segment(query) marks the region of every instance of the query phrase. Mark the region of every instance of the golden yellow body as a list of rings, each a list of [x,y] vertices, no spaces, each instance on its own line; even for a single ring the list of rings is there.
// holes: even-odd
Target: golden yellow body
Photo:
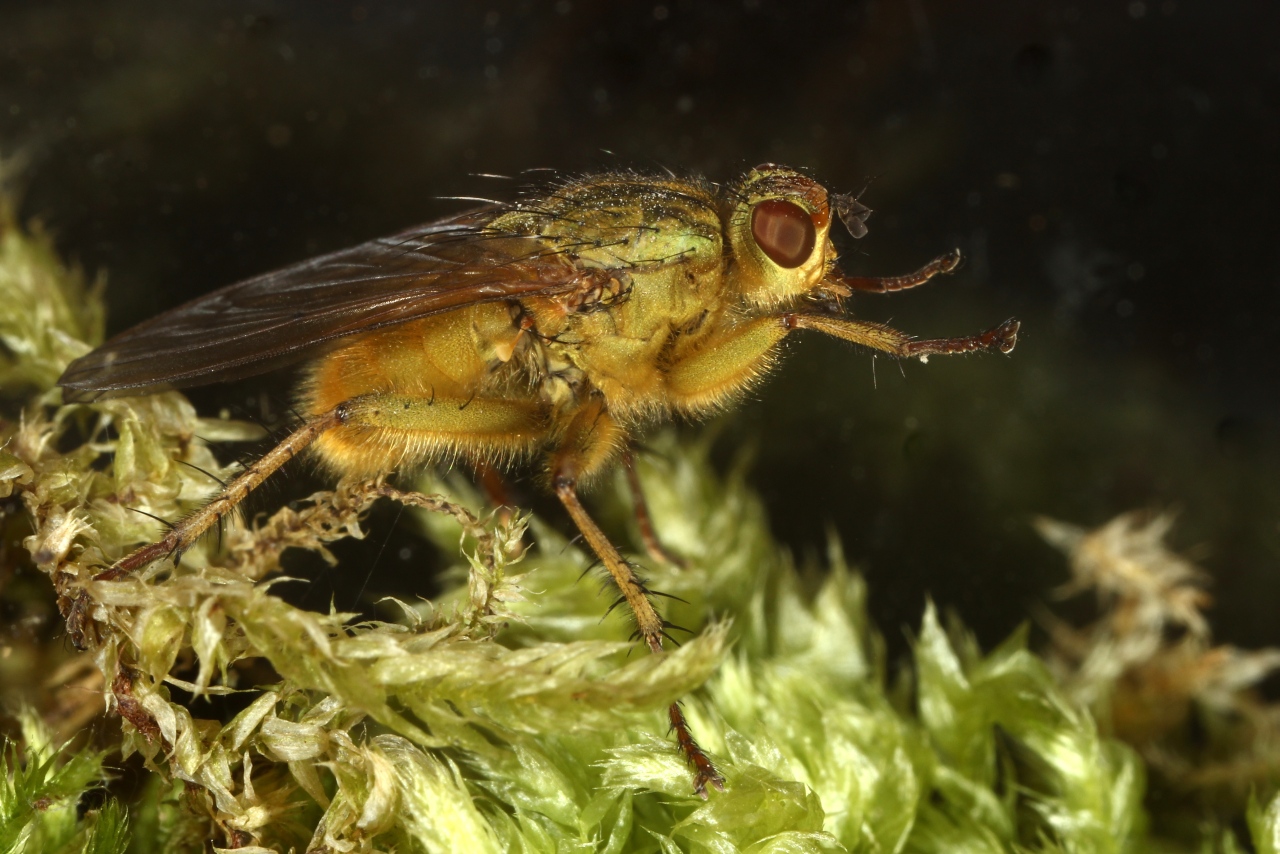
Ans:
[[[849,318],[841,300],[857,290],[883,293],[913,287],[958,264],[958,254],[945,255],[910,276],[864,279],[841,274],[829,235],[834,213],[859,237],[868,209],[791,169],[766,164],[730,185],[619,173],[568,181],[544,194],[426,226],[227,287],[125,333],[69,367],[62,380],[69,396],[129,393],[248,375],[279,361],[303,357],[316,343],[335,342],[310,365],[301,394],[306,423],[227,486],[220,498],[175,525],[163,539],[124,558],[104,574],[120,575],[187,546],[283,463],[310,445],[336,474],[367,477],[457,458],[491,466],[542,455],[550,484],[632,608],[640,636],[654,652],[662,648],[666,627],[642,581],[586,512],[576,490],[626,452],[632,435],[676,413],[695,420],[730,405],[772,368],[780,341],[795,329],[812,329],[900,357],[1013,349],[1019,325],[1013,319],[977,336],[919,341],[888,327]],[[690,734],[677,704],[670,706],[671,723],[684,754],[696,766],[696,790],[721,779]]]
[[[717,198],[702,187],[685,182],[654,183],[624,178],[608,178],[562,190],[556,201],[574,212],[571,238],[591,244],[578,253],[581,264],[627,270],[630,290],[586,311],[568,311],[557,297],[529,297],[512,304],[481,304],[363,335],[315,364],[303,395],[309,413],[321,414],[346,401],[362,398],[358,422],[329,431],[317,444],[327,465],[342,473],[373,474],[458,454],[488,461],[506,461],[555,444],[583,407],[602,410],[593,417],[588,463],[578,476],[594,474],[620,450],[624,435],[675,410],[697,416],[739,392],[768,357],[766,352],[705,380],[681,368],[717,334],[736,327],[746,306],[735,295],[725,261]],[[496,228],[537,230],[544,215],[516,211],[495,222]],[[619,227],[619,217],[633,216],[638,204],[651,208],[643,227]],[[542,232],[552,250],[562,235]]]

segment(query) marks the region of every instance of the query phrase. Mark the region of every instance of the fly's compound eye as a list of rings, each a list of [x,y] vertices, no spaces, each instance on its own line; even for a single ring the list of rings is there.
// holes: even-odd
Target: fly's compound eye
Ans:
[[[758,246],[774,263],[785,269],[791,269],[801,266],[811,257],[816,241],[816,231],[810,215],[800,206],[782,199],[768,199],[757,204],[752,211],[752,234]]]

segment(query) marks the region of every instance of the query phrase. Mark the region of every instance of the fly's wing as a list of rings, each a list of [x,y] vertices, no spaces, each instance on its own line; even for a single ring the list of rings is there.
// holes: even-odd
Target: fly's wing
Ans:
[[[500,209],[489,209],[433,223],[239,282],[194,300],[132,328],[71,363],[60,379],[66,401],[81,401],[199,385],[246,377],[304,358],[334,339],[482,302],[571,292],[602,272],[579,269],[570,257],[535,237],[497,232],[485,226]]]

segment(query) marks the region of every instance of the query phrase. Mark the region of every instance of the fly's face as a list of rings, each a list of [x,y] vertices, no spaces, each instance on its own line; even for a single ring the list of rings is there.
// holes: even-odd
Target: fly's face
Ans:
[[[749,302],[763,309],[779,307],[817,289],[834,263],[836,255],[829,238],[831,207],[826,189],[808,177],[785,167],[766,164],[754,169],[730,191],[726,230],[733,261],[732,275],[734,289]]]

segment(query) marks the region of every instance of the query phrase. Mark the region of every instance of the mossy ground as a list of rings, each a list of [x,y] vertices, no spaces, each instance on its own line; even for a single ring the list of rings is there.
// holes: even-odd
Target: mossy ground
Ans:
[[[1099,592],[1099,620],[1081,629],[1050,622],[1053,649],[1037,656],[1021,634],[984,653],[959,624],[926,610],[907,665],[890,668],[867,614],[867,586],[832,543],[823,567],[799,567],[769,537],[765,509],[746,486],[741,467],[720,475],[707,463],[707,446],[658,437],[641,471],[659,531],[686,566],[648,565],[650,586],[667,594],[668,618],[693,632],[680,648],[660,656],[639,654],[620,613],[601,619],[610,597],[588,578],[593,558],[536,517],[493,515],[462,482],[348,483],[194,547],[177,567],[163,562],[132,578],[100,582],[93,574],[205,499],[228,473],[208,445],[254,437],[254,426],[200,416],[180,393],[63,407],[54,384],[64,365],[101,338],[97,294],[6,213],[0,219],[0,389],[5,401],[0,468],[5,538],[0,580],[6,622],[0,658],[9,737],[0,789],[0,851],[447,851],[965,852],[1280,851],[1280,801],[1270,799],[1277,770],[1276,712],[1248,693],[1278,656],[1213,647],[1196,569],[1163,546],[1167,520],[1126,517],[1092,533],[1045,521],[1042,532],[1071,556],[1076,588]],[[394,620],[357,622],[349,613],[305,611],[278,597],[280,553],[362,534],[362,518],[375,499],[401,501],[422,533],[461,558],[438,600],[387,603]],[[677,698],[726,778],[726,790],[700,800],[665,728],[664,706]],[[624,502],[622,485],[598,497],[604,516]]]

